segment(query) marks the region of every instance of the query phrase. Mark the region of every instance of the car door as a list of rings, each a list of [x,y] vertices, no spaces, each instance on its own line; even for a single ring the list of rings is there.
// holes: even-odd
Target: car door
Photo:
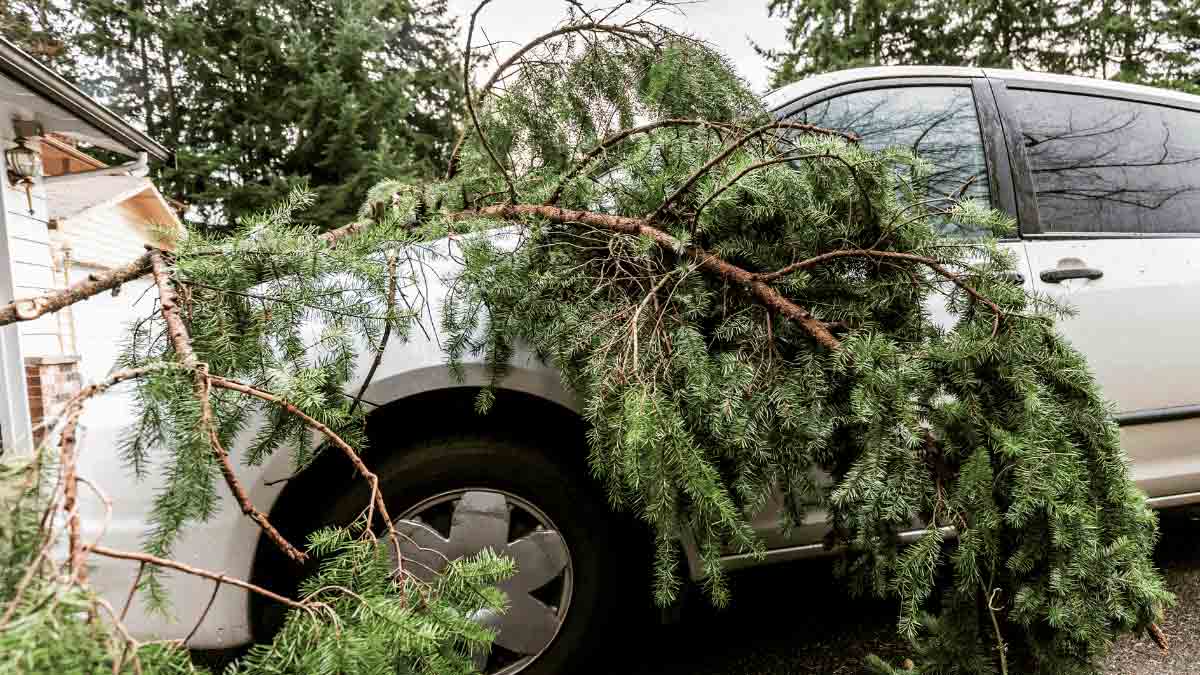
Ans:
[[[813,94],[789,106],[780,116],[797,121],[856,134],[868,149],[879,150],[897,145],[910,148],[935,165],[927,186],[930,197],[978,199],[1015,215],[1015,202],[1012,192],[1008,159],[997,107],[985,79],[965,77],[907,77],[851,83]],[[786,534],[780,530],[782,508],[776,503],[755,516],[753,525],[769,550],[789,548],[792,555],[799,556],[818,551],[827,528],[825,512],[811,509],[803,525]],[[1020,273],[1015,281],[1028,284],[1023,248],[1015,236],[1003,244],[1017,254]],[[952,222],[942,224],[947,237],[973,237],[979,233],[963,231]],[[726,560],[727,566],[736,567],[738,560]],[[945,311],[933,306],[934,313]]]
[[[1157,99],[1147,90],[1050,83],[1009,79],[999,93],[1008,124],[1016,127],[1013,164],[1033,189],[1021,197],[1032,202],[1022,213],[1022,231],[1035,289],[1072,306],[1078,314],[1058,324],[1067,338],[1086,355],[1104,391],[1116,408],[1124,448],[1131,458],[1135,480],[1150,497],[1181,499],[1177,495],[1200,492],[1200,111],[1200,99]]]

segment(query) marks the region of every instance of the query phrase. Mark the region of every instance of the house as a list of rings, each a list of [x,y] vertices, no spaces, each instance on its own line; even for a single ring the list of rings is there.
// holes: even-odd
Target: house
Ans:
[[[0,158],[0,304],[62,288],[91,274],[138,256],[147,243],[166,246],[183,231],[176,211],[145,176],[150,161],[173,162],[172,152],[7,41],[0,38],[0,135],[5,151]],[[116,296],[106,295],[36,320],[0,327],[0,445],[7,450],[29,450],[40,436],[36,424],[86,380],[100,378],[112,366],[121,333],[134,314],[131,304],[138,288]],[[86,146],[129,157],[131,161],[111,167],[86,153]]]

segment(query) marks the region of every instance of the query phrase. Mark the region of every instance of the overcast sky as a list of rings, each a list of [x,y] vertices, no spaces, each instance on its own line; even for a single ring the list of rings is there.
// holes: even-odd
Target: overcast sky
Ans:
[[[740,73],[757,92],[765,92],[769,76],[766,63],[753,49],[751,41],[768,48],[778,48],[785,44],[785,23],[779,18],[767,18],[767,0],[703,0],[681,8],[682,14],[662,12],[656,15],[656,20],[677,30],[690,33],[709,42],[731,59]],[[480,13],[479,23],[492,41],[513,41],[523,44],[532,38],[551,29],[566,16],[568,4],[562,0],[495,0]],[[478,5],[478,0],[449,0],[449,9],[461,18],[464,32],[469,13]],[[584,1],[587,7],[610,5],[617,0]],[[476,42],[483,37],[477,30]]]

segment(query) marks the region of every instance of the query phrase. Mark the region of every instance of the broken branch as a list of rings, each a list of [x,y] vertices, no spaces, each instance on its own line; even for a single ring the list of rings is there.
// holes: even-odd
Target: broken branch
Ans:
[[[33,298],[18,299],[0,308],[0,326],[23,321],[30,321],[46,314],[56,312],[68,306],[138,278],[150,272],[150,253],[148,252],[123,266],[103,273],[91,274],[86,280],[78,282],[60,290]]]
[[[747,289],[762,304],[794,320],[820,344],[831,350],[840,349],[841,343],[824,324],[806,309],[788,299],[753,273],[725,261],[714,254],[698,247],[685,245],[678,239],[662,230],[649,225],[648,220],[542,205],[521,204],[489,206],[474,212],[463,212],[490,218],[515,219],[538,217],[560,224],[578,223],[603,228],[615,232],[650,238],[663,247],[686,256],[694,261],[699,267]]]
[[[153,277],[159,292],[161,314],[167,326],[167,331],[177,356],[184,367],[193,370],[193,390],[201,408],[200,425],[209,438],[211,448],[218,461],[220,470],[227,485],[237,501],[243,513],[254,521],[273,542],[290,558],[299,563],[306,562],[308,555],[290,543],[270,522],[266,516],[254,506],[236,475],[230,456],[221,443],[212,415],[210,395],[210,379],[206,364],[199,364],[192,348],[188,331],[179,312],[178,297],[169,276],[162,252],[154,249],[150,254]]]

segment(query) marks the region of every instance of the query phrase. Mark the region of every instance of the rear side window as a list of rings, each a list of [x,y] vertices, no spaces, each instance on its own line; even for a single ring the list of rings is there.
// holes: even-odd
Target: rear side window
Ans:
[[[990,204],[990,194],[983,143],[971,89],[966,86],[909,86],[859,91],[833,97],[805,109],[791,119],[798,121],[856,134],[867,149],[876,150],[898,146],[908,148],[934,166],[924,186],[930,198],[976,198]],[[945,222],[940,225],[947,236],[972,237],[980,233],[964,231],[954,223]]]
[[[1046,232],[1075,233],[1200,233],[1200,114],[1144,103],[1073,94],[1027,90],[1010,90],[1033,177],[1042,229]]]

